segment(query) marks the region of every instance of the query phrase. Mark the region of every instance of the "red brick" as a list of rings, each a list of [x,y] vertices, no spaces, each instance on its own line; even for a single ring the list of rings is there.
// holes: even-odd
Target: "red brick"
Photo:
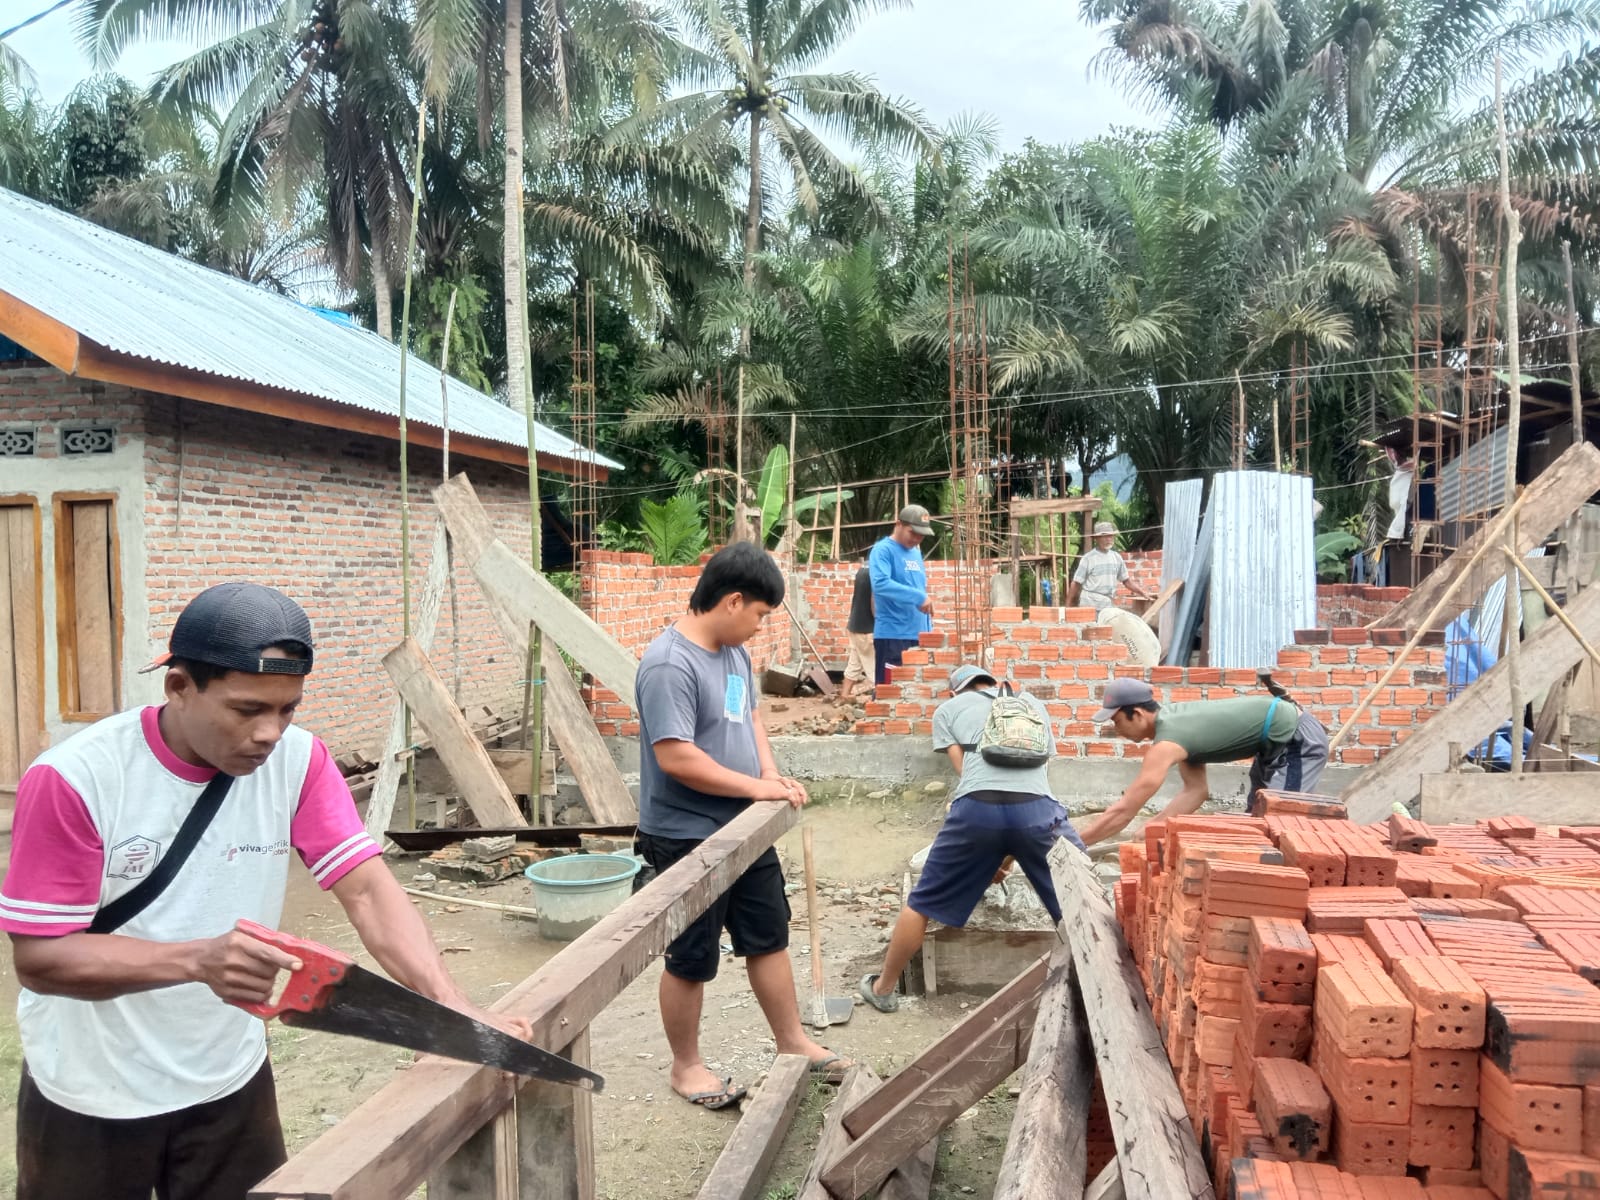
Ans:
[[[1311,1056],[1312,1064],[1322,1078],[1340,1113],[1350,1120],[1358,1123],[1400,1125],[1409,1124],[1413,1103],[1410,1060],[1404,1059],[1348,1056],[1333,1047],[1324,1029],[1318,1028]]]
[[[1412,1068],[1413,1103],[1429,1107],[1459,1107],[1476,1108],[1479,1094],[1479,1055],[1476,1051],[1413,1047],[1410,1057]]]
[[[1410,1125],[1389,1125],[1365,1124],[1351,1121],[1336,1110],[1333,1149],[1334,1162],[1343,1170],[1359,1174],[1404,1176],[1409,1157]]]
[[[1424,931],[1420,920],[1413,917],[1399,920],[1387,918],[1369,919],[1364,922],[1364,938],[1382,961],[1384,968],[1392,973],[1395,961],[1401,958],[1435,956],[1439,953]]]
[[[1252,989],[1246,989],[1241,1001],[1239,1035],[1240,1042],[1252,1057],[1303,1058],[1311,1045],[1312,1009],[1306,1005],[1274,1004],[1259,1000]]]
[[[1415,1008],[1414,1044],[1420,1047],[1455,1049],[1471,1049],[1481,1046],[1485,1033],[1486,999],[1484,992],[1456,961],[1442,955],[1399,958],[1393,965],[1392,976],[1396,985],[1412,1002]]]
[[[1472,1109],[1432,1107],[1413,1104],[1411,1115],[1411,1132],[1409,1162],[1415,1166],[1430,1166],[1442,1168],[1467,1169],[1474,1165],[1476,1150],[1476,1114]]]
[[[1521,1148],[1533,1150],[1578,1153],[1583,1149],[1583,1092],[1582,1088],[1512,1082],[1489,1058],[1481,1058],[1478,1111],[1483,1121],[1493,1126]]]
[[[1327,1150],[1330,1138],[1332,1112],[1330,1098],[1315,1071],[1303,1063],[1283,1058],[1262,1058],[1255,1066],[1253,1095],[1257,1117],[1276,1150],[1287,1159],[1309,1159]]]
[[[1357,964],[1336,964],[1319,970],[1315,1002],[1316,1024],[1327,1035],[1330,1049],[1351,1057],[1365,1056],[1399,1058],[1410,1052],[1414,1011],[1412,1004],[1382,971]]]
[[[1302,924],[1278,918],[1259,918],[1252,918],[1247,963],[1250,978],[1258,997],[1271,1003],[1311,1004],[1317,967],[1316,951]]]

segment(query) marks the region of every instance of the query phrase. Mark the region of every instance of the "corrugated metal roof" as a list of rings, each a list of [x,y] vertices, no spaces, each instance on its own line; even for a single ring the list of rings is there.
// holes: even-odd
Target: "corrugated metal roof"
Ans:
[[[115,233],[0,188],[0,290],[87,338],[116,352],[213,376],[270,387],[398,418],[400,352],[374,333],[331,322],[304,305]],[[526,417],[454,378],[448,381],[451,432],[525,448]],[[407,379],[407,420],[442,429],[439,371],[412,354]],[[586,453],[570,438],[539,424],[534,441],[539,453],[581,462]],[[619,463],[597,454],[596,461],[606,469],[620,469]]]
[[[1272,666],[1279,649],[1294,642],[1294,631],[1316,625],[1313,486],[1310,477],[1263,471],[1221,472],[1214,477],[1206,521],[1212,528],[1209,606],[1209,666],[1227,668]]]

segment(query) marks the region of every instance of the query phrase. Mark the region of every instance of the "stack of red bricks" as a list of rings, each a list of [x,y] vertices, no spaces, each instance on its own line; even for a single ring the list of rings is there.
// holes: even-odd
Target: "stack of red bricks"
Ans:
[[[1258,1200],[1509,1200],[1600,1197],[1600,827],[1543,831],[1525,818],[1499,818],[1473,826],[1432,827],[1398,817],[1381,826],[1355,826],[1335,799],[1267,792],[1261,816],[1180,816],[1146,825],[1143,842],[1124,845],[1116,905],[1193,1122],[1214,1170],[1218,1194]]]

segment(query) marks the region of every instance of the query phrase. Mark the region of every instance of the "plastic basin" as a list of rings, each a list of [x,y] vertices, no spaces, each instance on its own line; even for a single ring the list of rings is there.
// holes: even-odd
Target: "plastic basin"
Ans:
[[[532,884],[541,937],[553,940],[571,941],[589,929],[630,895],[634,878],[642,867],[634,857],[611,854],[576,854],[558,857],[529,865],[524,872]]]

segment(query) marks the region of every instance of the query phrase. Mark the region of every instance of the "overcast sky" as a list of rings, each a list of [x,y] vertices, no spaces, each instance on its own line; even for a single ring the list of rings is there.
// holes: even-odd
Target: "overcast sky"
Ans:
[[[823,70],[857,70],[874,76],[883,91],[916,102],[934,123],[941,126],[964,112],[984,112],[999,120],[1003,148],[1016,149],[1029,137],[1048,142],[1069,142],[1093,136],[1119,124],[1151,124],[1150,115],[1128,103],[1117,84],[1089,73],[1090,60],[1103,45],[1102,37],[1078,20],[1074,0],[917,0],[913,9],[872,15]],[[92,71],[73,38],[73,15],[69,6],[7,40],[32,65],[45,98],[57,102]],[[144,45],[128,53],[117,67],[139,83],[187,51],[182,44]],[[0,0],[0,10],[27,11],[29,0]]]

